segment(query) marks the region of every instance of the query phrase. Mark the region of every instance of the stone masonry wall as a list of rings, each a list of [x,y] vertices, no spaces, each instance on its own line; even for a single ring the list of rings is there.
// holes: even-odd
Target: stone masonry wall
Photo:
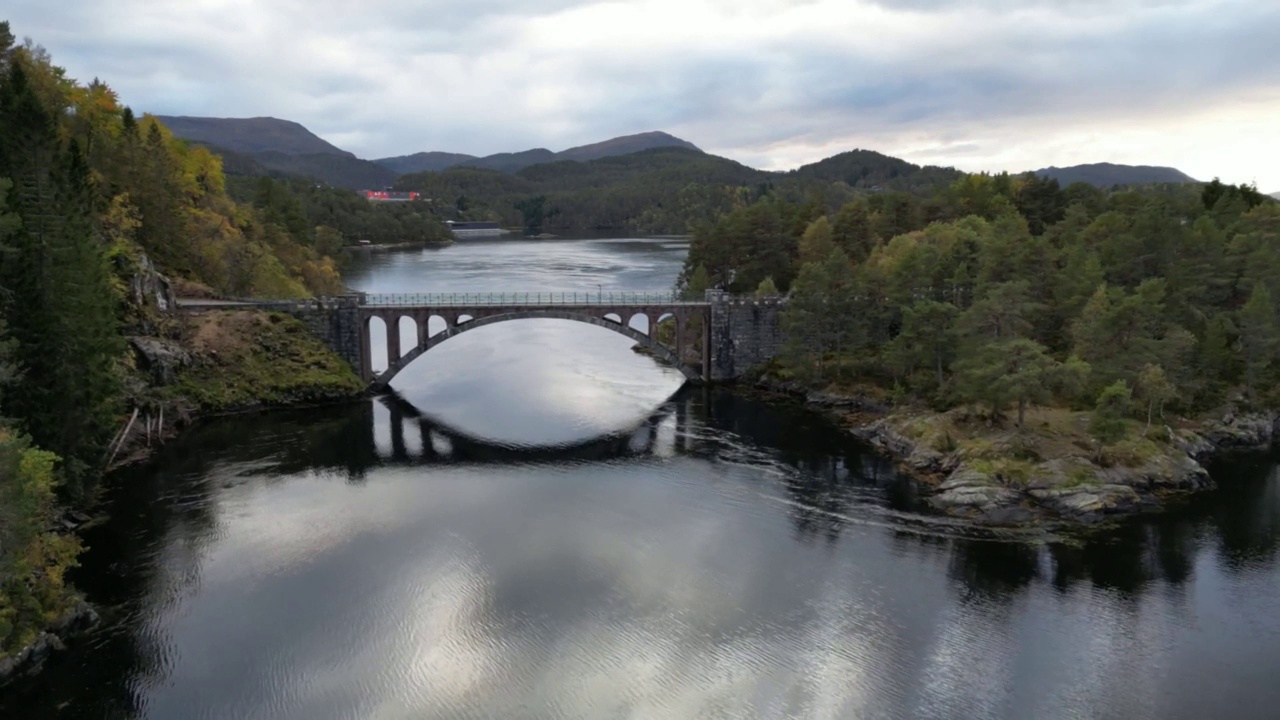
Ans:
[[[359,298],[353,296],[311,302],[293,303],[278,309],[301,320],[315,336],[351,365],[358,376],[363,377],[360,324]]]
[[[711,354],[710,381],[730,381],[740,379],[750,370],[771,360],[781,352],[783,343],[779,319],[782,302],[776,299],[733,298],[724,293],[709,291],[707,297],[711,303],[710,344]]]

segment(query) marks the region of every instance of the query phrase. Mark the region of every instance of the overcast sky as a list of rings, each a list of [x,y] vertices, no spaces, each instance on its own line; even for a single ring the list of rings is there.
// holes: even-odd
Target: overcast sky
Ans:
[[[244,117],[267,115],[295,120],[337,145],[367,159],[431,149],[482,154],[541,146],[553,150],[654,128],[671,132],[707,150],[764,169],[786,169],[860,146],[923,163],[950,165],[966,170],[1018,170],[1101,161],[1174,166],[1200,179],[1256,182],[1264,192],[1280,191],[1280,0],[627,0],[619,3],[582,0],[181,0],[8,0],[0,11],[18,36],[31,36],[77,79],[103,78],[135,109],[162,114]]]

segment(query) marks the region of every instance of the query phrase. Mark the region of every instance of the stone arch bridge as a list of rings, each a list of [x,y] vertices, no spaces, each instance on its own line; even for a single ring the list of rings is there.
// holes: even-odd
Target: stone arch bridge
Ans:
[[[376,389],[386,388],[401,371],[432,349],[464,332],[505,322],[536,318],[571,320],[605,328],[628,337],[693,381],[726,381],[738,379],[751,368],[772,359],[781,348],[778,314],[782,300],[738,297],[711,290],[702,299],[687,300],[668,293],[500,293],[361,294],[297,302],[224,301],[178,302],[180,310],[191,311],[252,307],[289,313],[303,320],[313,333],[351,364],[358,374]],[[372,324],[376,318],[385,325],[387,369],[374,373]],[[404,342],[400,329],[404,318],[410,319],[417,331],[415,346]],[[659,340],[656,332],[660,322],[674,320],[675,330],[667,344]],[[646,319],[644,333],[631,325],[638,316]],[[431,334],[432,319],[443,320],[443,329]]]

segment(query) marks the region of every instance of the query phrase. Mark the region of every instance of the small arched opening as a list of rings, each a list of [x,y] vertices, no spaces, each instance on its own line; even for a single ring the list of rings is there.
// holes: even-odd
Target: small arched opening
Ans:
[[[407,353],[418,345],[420,341],[419,332],[417,323],[412,317],[406,316],[401,316],[398,320],[398,325],[400,357]]]
[[[375,374],[386,371],[388,367],[387,346],[387,324],[381,317],[371,316],[366,321],[366,335],[369,345],[369,369]]]
[[[651,325],[649,317],[646,313],[634,313],[627,322],[627,326],[647,335],[652,336],[650,325]]]
[[[448,321],[443,317],[439,315],[433,315],[427,320],[424,335],[427,338],[433,337],[448,329]]]

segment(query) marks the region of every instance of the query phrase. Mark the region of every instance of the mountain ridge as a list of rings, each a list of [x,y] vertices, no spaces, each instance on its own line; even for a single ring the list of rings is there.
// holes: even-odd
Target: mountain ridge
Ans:
[[[356,158],[354,154],[344,150],[324,140],[299,123],[267,116],[248,118],[223,118],[155,115],[174,135],[187,140],[246,154],[265,152],[279,152],[287,154],[329,154]]]
[[[324,140],[299,123],[274,117],[230,118],[156,115],[176,136],[222,153],[230,174],[310,177],[341,188],[366,189],[390,186],[403,176],[463,167],[515,174],[529,167],[570,161],[585,162],[665,148],[677,148],[706,155],[697,145],[662,131],[643,132],[572,147],[558,152],[542,148],[477,157],[471,154],[433,151],[370,160],[363,159]],[[871,150],[853,149],[777,175],[807,179],[817,179],[871,189],[888,179],[916,177],[920,184],[931,184],[960,176],[956,169],[919,165]],[[1034,171],[1037,176],[1057,179],[1062,186],[1083,182],[1101,187],[1163,183],[1193,183],[1200,182],[1175,168],[1102,162],[1063,167],[1051,166]],[[1280,200],[1280,192],[1270,195]]]
[[[361,158],[324,140],[299,123],[268,116],[243,118],[155,115],[175,136],[223,154],[230,173],[243,175],[304,176],[349,189],[368,189],[389,186],[401,175],[440,171],[460,166],[514,173],[530,166],[568,160],[583,162],[658,148],[677,147],[702,153],[694,144],[661,131],[624,135],[593,143],[572,147],[557,153],[545,148],[500,153],[479,157],[468,154],[434,151],[371,160]]]
[[[432,171],[439,171],[471,161],[479,160],[480,158],[470,154],[439,151],[428,151],[399,156],[382,158],[372,161],[377,164],[404,174]]]
[[[1172,167],[1141,165],[1129,165],[1106,162],[1061,167],[1052,166],[1034,171],[1037,176],[1057,180],[1062,187],[1077,182],[1082,182],[1100,187],[1110,187],[1116,185],[1137,185],[1161,183],[1196,183],[1201,182]]]
[[[533,165],[569,160],[582,162],[665,147],[678,147],[703,152],[692,143],[662,131],[649,131],[641,133],[620,136],[597,142],[573,147],[557,152],[544,148],[535,148],[522,151],[497,153],[483,157],[438,151],[421,152],[410,155],[375,159],[371,161],[406,174],[442,170],[457,166],[473,167],[511,173]]]

